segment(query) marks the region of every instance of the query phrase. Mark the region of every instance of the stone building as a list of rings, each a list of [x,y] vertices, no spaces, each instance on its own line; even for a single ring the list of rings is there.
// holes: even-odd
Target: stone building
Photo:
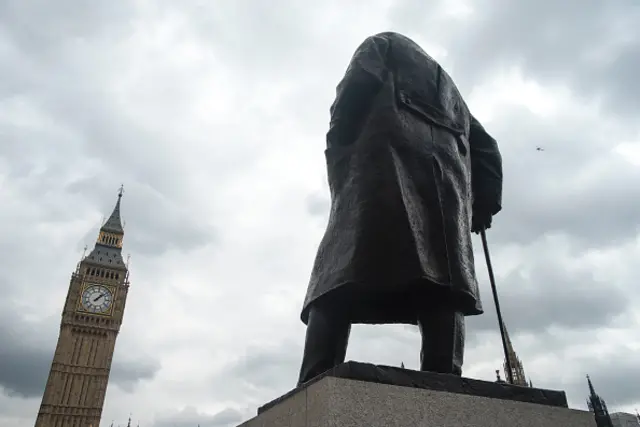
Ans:
[[[81,260],[72,274],[66,299],[63,306],[59,336],[44,393],[34,427],[98,427],[100,423],[116,340],[122,322],[129,286],[127,263],[122,259],[122,248],[124,233],[121,219],[120,208],[123,191],[121,186],[115,207],[109,218],[101,227],[93,250]]]
[[[610,414],[611,421],[614,427],[640,427],[640,415],[636,414],[632,414],[620,412]]]

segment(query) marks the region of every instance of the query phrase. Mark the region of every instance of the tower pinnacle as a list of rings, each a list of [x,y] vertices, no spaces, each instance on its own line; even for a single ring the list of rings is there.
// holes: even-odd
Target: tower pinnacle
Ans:
[[[95,246],[86,259],[92,262],[115,268],[126,268],[125,264],[121,254],[124,234],[124,229],[122,225],[120,206],[124,190],[123,185],[119,188],[117,201],[112,213],[100,229]]]
[[[613,423],[610,417],[605,401],[597,394],[588,374],[587,377],[588,385],[590,392],[590,394],[587,400],[587,404],[590,411],[594,413],[596,424],[597,427],[613,427]]]
[[[121,186],[118,192],[118,198],[115,206],[110,216],[101,228],[101,231],[114,233],[118,233],[123,234],[124,232],[121,219],[120,208],[121,201],[124,191],[123,185]]]
[[[506,325],[503,324],[504,329],[506,337],[507,351],[507,356],[511,366],[512,371],[510,374],[508,371],[508,367],[507,360],[504,361],[504,366],[505,376],[508,382],[510,379],[512,384],[527,387],[531,386],[526,379],[523,366],[514,349],[507,330]]]

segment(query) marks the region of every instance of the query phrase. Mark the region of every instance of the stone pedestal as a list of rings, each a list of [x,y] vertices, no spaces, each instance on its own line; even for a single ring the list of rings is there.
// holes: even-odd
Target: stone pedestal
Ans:
[[[258,409],[258,415],[238,427],[503,427],[595,427],[594,417],[590,412],[568,409],[565,392],[516,386],[439,374],[352,362],[347,362]]]

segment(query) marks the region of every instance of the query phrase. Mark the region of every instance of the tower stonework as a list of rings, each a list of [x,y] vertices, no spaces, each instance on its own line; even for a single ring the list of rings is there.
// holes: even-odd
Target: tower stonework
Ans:
[[[71,276],[70,284],[63,310],[59,336],[40,408],[34,427],[99,427],[112,361],[117,336],[122,322],[129,285],[127,266],[122,257],[122,245],[124,234],[120,212],[120,205],[123,191],[121,187],[116,205],[111,215],[101,228],[95,246],[88,256],[84,256]]]
[[[504,361],[504,370],[507,381],[511,378],[512,384],[527,387],[532,387],[531,382],[526,379],[523,365],[516,353],[505,325],[503,324],[504,332],[505,330],[507,349],[507,355],[511,369],[511,374],[509,376],[507,360]]]

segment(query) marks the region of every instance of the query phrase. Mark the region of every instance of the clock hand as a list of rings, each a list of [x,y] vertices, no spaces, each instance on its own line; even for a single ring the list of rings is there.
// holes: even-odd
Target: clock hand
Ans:
[[[106,295],[104,293],[97,296],[97,297],[93,299],[93,302],[97,302],[100,299]]]

